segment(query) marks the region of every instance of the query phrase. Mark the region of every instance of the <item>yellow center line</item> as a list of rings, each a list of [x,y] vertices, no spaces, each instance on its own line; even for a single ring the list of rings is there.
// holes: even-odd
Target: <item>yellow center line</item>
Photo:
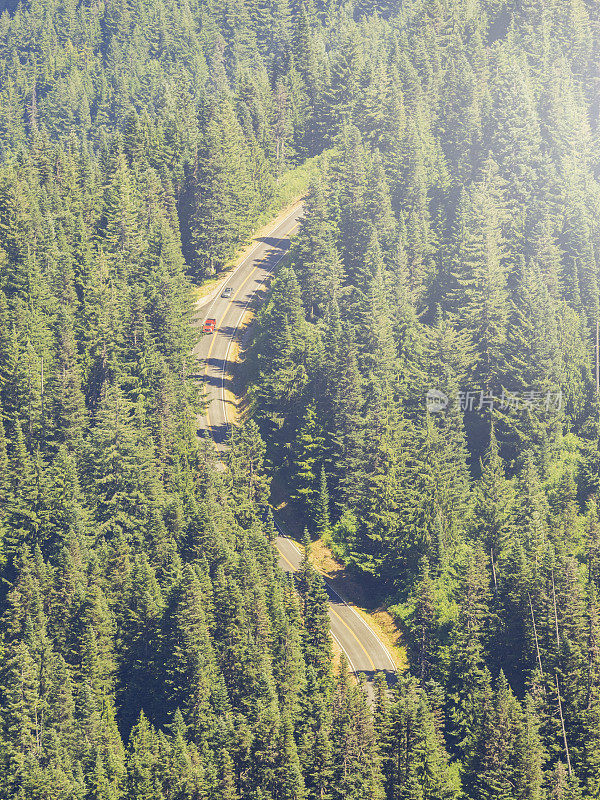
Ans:
[[[371,657],[361,641],[360,640],[355,633],[337,612],[333,608],[330,603],[330,609],[333,614],[347,629],[356,641],[365,654],[373,670],[373,671],[377,671],[375,665]]]
[[[249,280],[259,267],[259,265],[256,265],[239,287],[227,305],[225,310],[212,336],[213,336],[205,361],[208,362],[214,345],[216,340],[215,334],[217,333],[224,321],[226,316],[229,311],[230,307],[236,299],[239,293],[247,282]],[[204,375],[206,376],[208,369],[208,363],[206,363]]]
[[[228,417],[227,403],[225,400],[224,380],[225,370],[229,362],[229,352],[235,335],[248,309],[251,297],[247,301],[237,322],[231,340],[227,349],[224,361],[222,375],[222,396],[223,412],[226,424],[229,424]],[[299,219],[288,232],[286,236],[281,238],[290,238],[295,229],[300,225]],[[284,251],[274,263],[273,268],[285,257],[287,251]],[[260,264],[255,269],[255,270],[259,268]],[[251,277],[252,272],[247,278]]]
[[[329,606],[332,613],[347,629],[356,641],[365,654],[374,671],[376,671],[375,665],[370,655],[356,634],[333,608],[330,601]],[[295,573],[296,569],[286,556],[285,556],[278,547],[277,549],[280,555]]]
[[[382,641],[380,637],[369,623],[366,622],[363,617],[359,615],[351,603],[346,603],[347,606],[352,612],[369,630],[373,634],[380,645],[387,658],[390,662],[394,671],[397,669],[396,663],[394,661],[387,646]],[[292,539],[290,537],[286,538],[301,556],[303,552],[299,545]],[[326,573],[316,568],[316,570],[326,581],[329,577]]]
[[[206,379],[209,365],[208,362],[214,345],[216,340],[216,334],[222,325],[232,305],[235,301],[239,293],[261,265],[257,264],[240,285],[235,293],[227,305],[225,310],[221,318],[212,335],[212,339],[205,360],[204,379]],[[210,400],[205,413],[208,428],[210,428],[210,419],[209,414]],[[297,221],[284,238],[288,238],[295,229],[299,226],[300,222]],[[227,364],[226,358],[223,367],[223,371]],[[227,415],[225,411],[225,418],[227,423]],[[286,254],[284,252],[279,260]],[[235,328],[239,327],[239,321]]]
[[[289,560],[278,547],[275,548],[278,550],[279,554],[290,567],[294,573],[297,569]]]
[[[210,356],[216,340],[217,331],[220,329],[231,306],[244,286],[260,266],[258,264],[249,274],[239,287],[227,305],[225,310],[215,330],[212,335],[212,339],[205,360],[204,378],[206,379],[208,371],[209,364],[208,364]],[[207,427],[210,427],[210,418],[209,416],[210,400],[205,413],[205,415],[207,422]]]

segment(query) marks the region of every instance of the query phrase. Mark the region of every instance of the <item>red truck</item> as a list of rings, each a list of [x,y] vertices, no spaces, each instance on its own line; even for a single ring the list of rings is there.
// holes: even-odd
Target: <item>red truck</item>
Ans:
[[[205,322],[201,331],[206,334],[210,334],[214,333],[216,325],[216,320],[212,318],[208,318]]]

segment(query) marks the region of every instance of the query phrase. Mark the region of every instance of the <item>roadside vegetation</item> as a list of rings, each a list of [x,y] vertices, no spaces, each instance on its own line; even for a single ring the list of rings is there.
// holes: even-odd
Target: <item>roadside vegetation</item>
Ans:
[[[600,632],[599,409],[596,368],[600,223],[598,104],[599,10],[592,0],[406,0],[243,0],[108,0],[4,2],[0,30],[0,797],[13,800],[591,800],[600,794]],[[191,286],[219,275],[256,229],[293,198],[307,192],[305,222],[257,320],[245,365],[250,378],[248,420],[233,432],[224,465],[195,427],[199,404],[188,312]],[[340,661],[334,670],[323,579],[306,561],[295,588],[280,573],[272,548],[271,484],[285,486],[298,520],[387,605],[402,627],[409,667],[392,690],[378,677],[373,708]]]
[[[417,4],[405,9],[392,35],[373,27],[373,47],[355,51],[356,74],[378,76],[349,92],[337,129],[336,148],[311,186],[302,227],[257,319],[245,366],[251,375],[248,403],[266,444],[266,462],[276,488],[290,503],[286,513],[327,546],[377,602],[384,603],[403,630],[411,670],[424,690],[451,763],[458,766],[466,797],[594,797],[598,792],[600,686],[598,653],[599,407],[596,370],[599,262],[598,108],[596,100],[597,10],[589,4],[536,3],[517,7],[483,2],[472,5]],[[399,779],[399,798],[408,786],[384,757],[387,786]]]

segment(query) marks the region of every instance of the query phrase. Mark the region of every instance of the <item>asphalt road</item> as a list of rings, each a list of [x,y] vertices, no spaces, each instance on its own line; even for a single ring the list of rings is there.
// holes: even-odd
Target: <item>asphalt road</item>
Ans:
[[[200,372],[204,380],[208,403],[207,411],[199,422],[200,429],[209,431],[219,448],[223,448],[229,426],[233,420],[235,410],[233,405],[232,382],[235,364],[232,346],[243,333],[242,321],[251,304],[259,304],[266,289],[265,283],[277,263],[283,258],[290,246],[290,236],[298,227],[303,208],[299,206],[270,230],[266,236],[256,239],[254,247],[240,263],[223,288],[230,285],[233,290],[230,298],[221,298],[221,290],[215,298],[200,309],[199,324],[210,318],[217,320],[214,334],[202,335],[193,351],[200,361]],[[330,604],[329,612],[332,636],[346,656],[351,670],[357,674],[363,672],[370,681],[378,671],[383,671],[391,682],[395,675],[394,663],[387,649],[363,618],[352,607],[348,606],[332,587],[326,583]],[[295,572],[301,563],[301,552],[295,542],[280,534],[276,541],[280,566],[285,572]]]
[[[265,282],[278,262],[284,257],[290,245],[290,235],[298,228],[303,206],[299,205],[287,217],[282,220],[265,236],[258,238],[249,254],[242,260],[225,285],[233,289],[230,299],[221,298],[221,291],[214,300],[200,309],[201,315],[198,319],[200,326],[208,318],[216,319],[215,333],[202,335],[193,352],[201,361],[201,374],[204,380],[208,403],[207,413],[199,421],[199,430],[209,430],[218,446],[222,447],[234,415],[234,409],[231,390],[234,364],[230,358],[231,348],[242,332],[242,322],[248,308],[254,303],[259,303],[265,288]]]
[[[363,673],[370,683],[377,672],[384,672],[390,684],[395,678],[396,668],[388,650],[362,616],[353,608],[345,603],[339,594],[325,580],[325,585],[329,598],[329,617],[332,636],[346,656],[351,670],[356,674]],[[276,546],[279,553],[279,564],[284,572],[295,572],[300,566],[302,554],[297,544],[292,540],[280,534],[276,540]]]

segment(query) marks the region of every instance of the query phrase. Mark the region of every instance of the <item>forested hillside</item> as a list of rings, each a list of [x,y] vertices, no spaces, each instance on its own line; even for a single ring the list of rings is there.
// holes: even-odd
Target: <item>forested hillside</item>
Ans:
[[[0,21],[0,797],[28,800],[384,800],[591,800],[600,794],[600,629],[599,410],[595,371],[600,219],[598,113],[600,12],[594,0],[415,0],[411,2],[255,0],[9,1]],[[305,222],[259,318],[246,362],[253,419],[233,433],[223,464],[195,428],[203,397],[190,356],[189,288],[222,267],[276,199],[285,170],[325,150],[331,151],[307,199]],[[271,481],[290,495],[296,515],[387,598],[404,629],[411,667],[392,692],[378,679],[373,713],[362,690],[333,659],[322,581],[306,559],[295,588],[276,567],[269,499]]]
[[[363,694],[342,671],[334,674],[324,592],[318,576],[306,564],[297,593],[277,569],[267,502],[269,480],[262,467],[264,447],[251,424],[231,442],[224,471],[206,441],[198,442],[196,426],[202,398],[190,354],[189,282],[220,268],[268,204],[277,199],[277,177],[324,145],[322,113],[315,110],[330,86],[329,59],[342,58],[334,30],[349,13],[292,7],[286,3],[84,2],[33,2],[4,10],[0,19],[0,693],[0,798],[28,800],[254,800],[384,796],[374,725]]]
[[[253,412],[267,445],[267,463],[280,492],[286,492],[314,535],[321,535],[391,606],[404,630],[411,665],[450,758],[460,766],[463,794],[470,798],[595,798],[600,793],[599,507],[599,410],[596,383],[600,218],[598,97],[599,11],[596,2],[408,2],[387,21],[361,17],[341,29],[348,69],[343,102],[338,94],[330,128],[337,148],[310,191],[303,225],[258,322],[248,361]],[[429,782],[428,769],[412,749],[410,703],[401,713],[403,733],[382,714],[383,766],[389,797],[447,797]]]

